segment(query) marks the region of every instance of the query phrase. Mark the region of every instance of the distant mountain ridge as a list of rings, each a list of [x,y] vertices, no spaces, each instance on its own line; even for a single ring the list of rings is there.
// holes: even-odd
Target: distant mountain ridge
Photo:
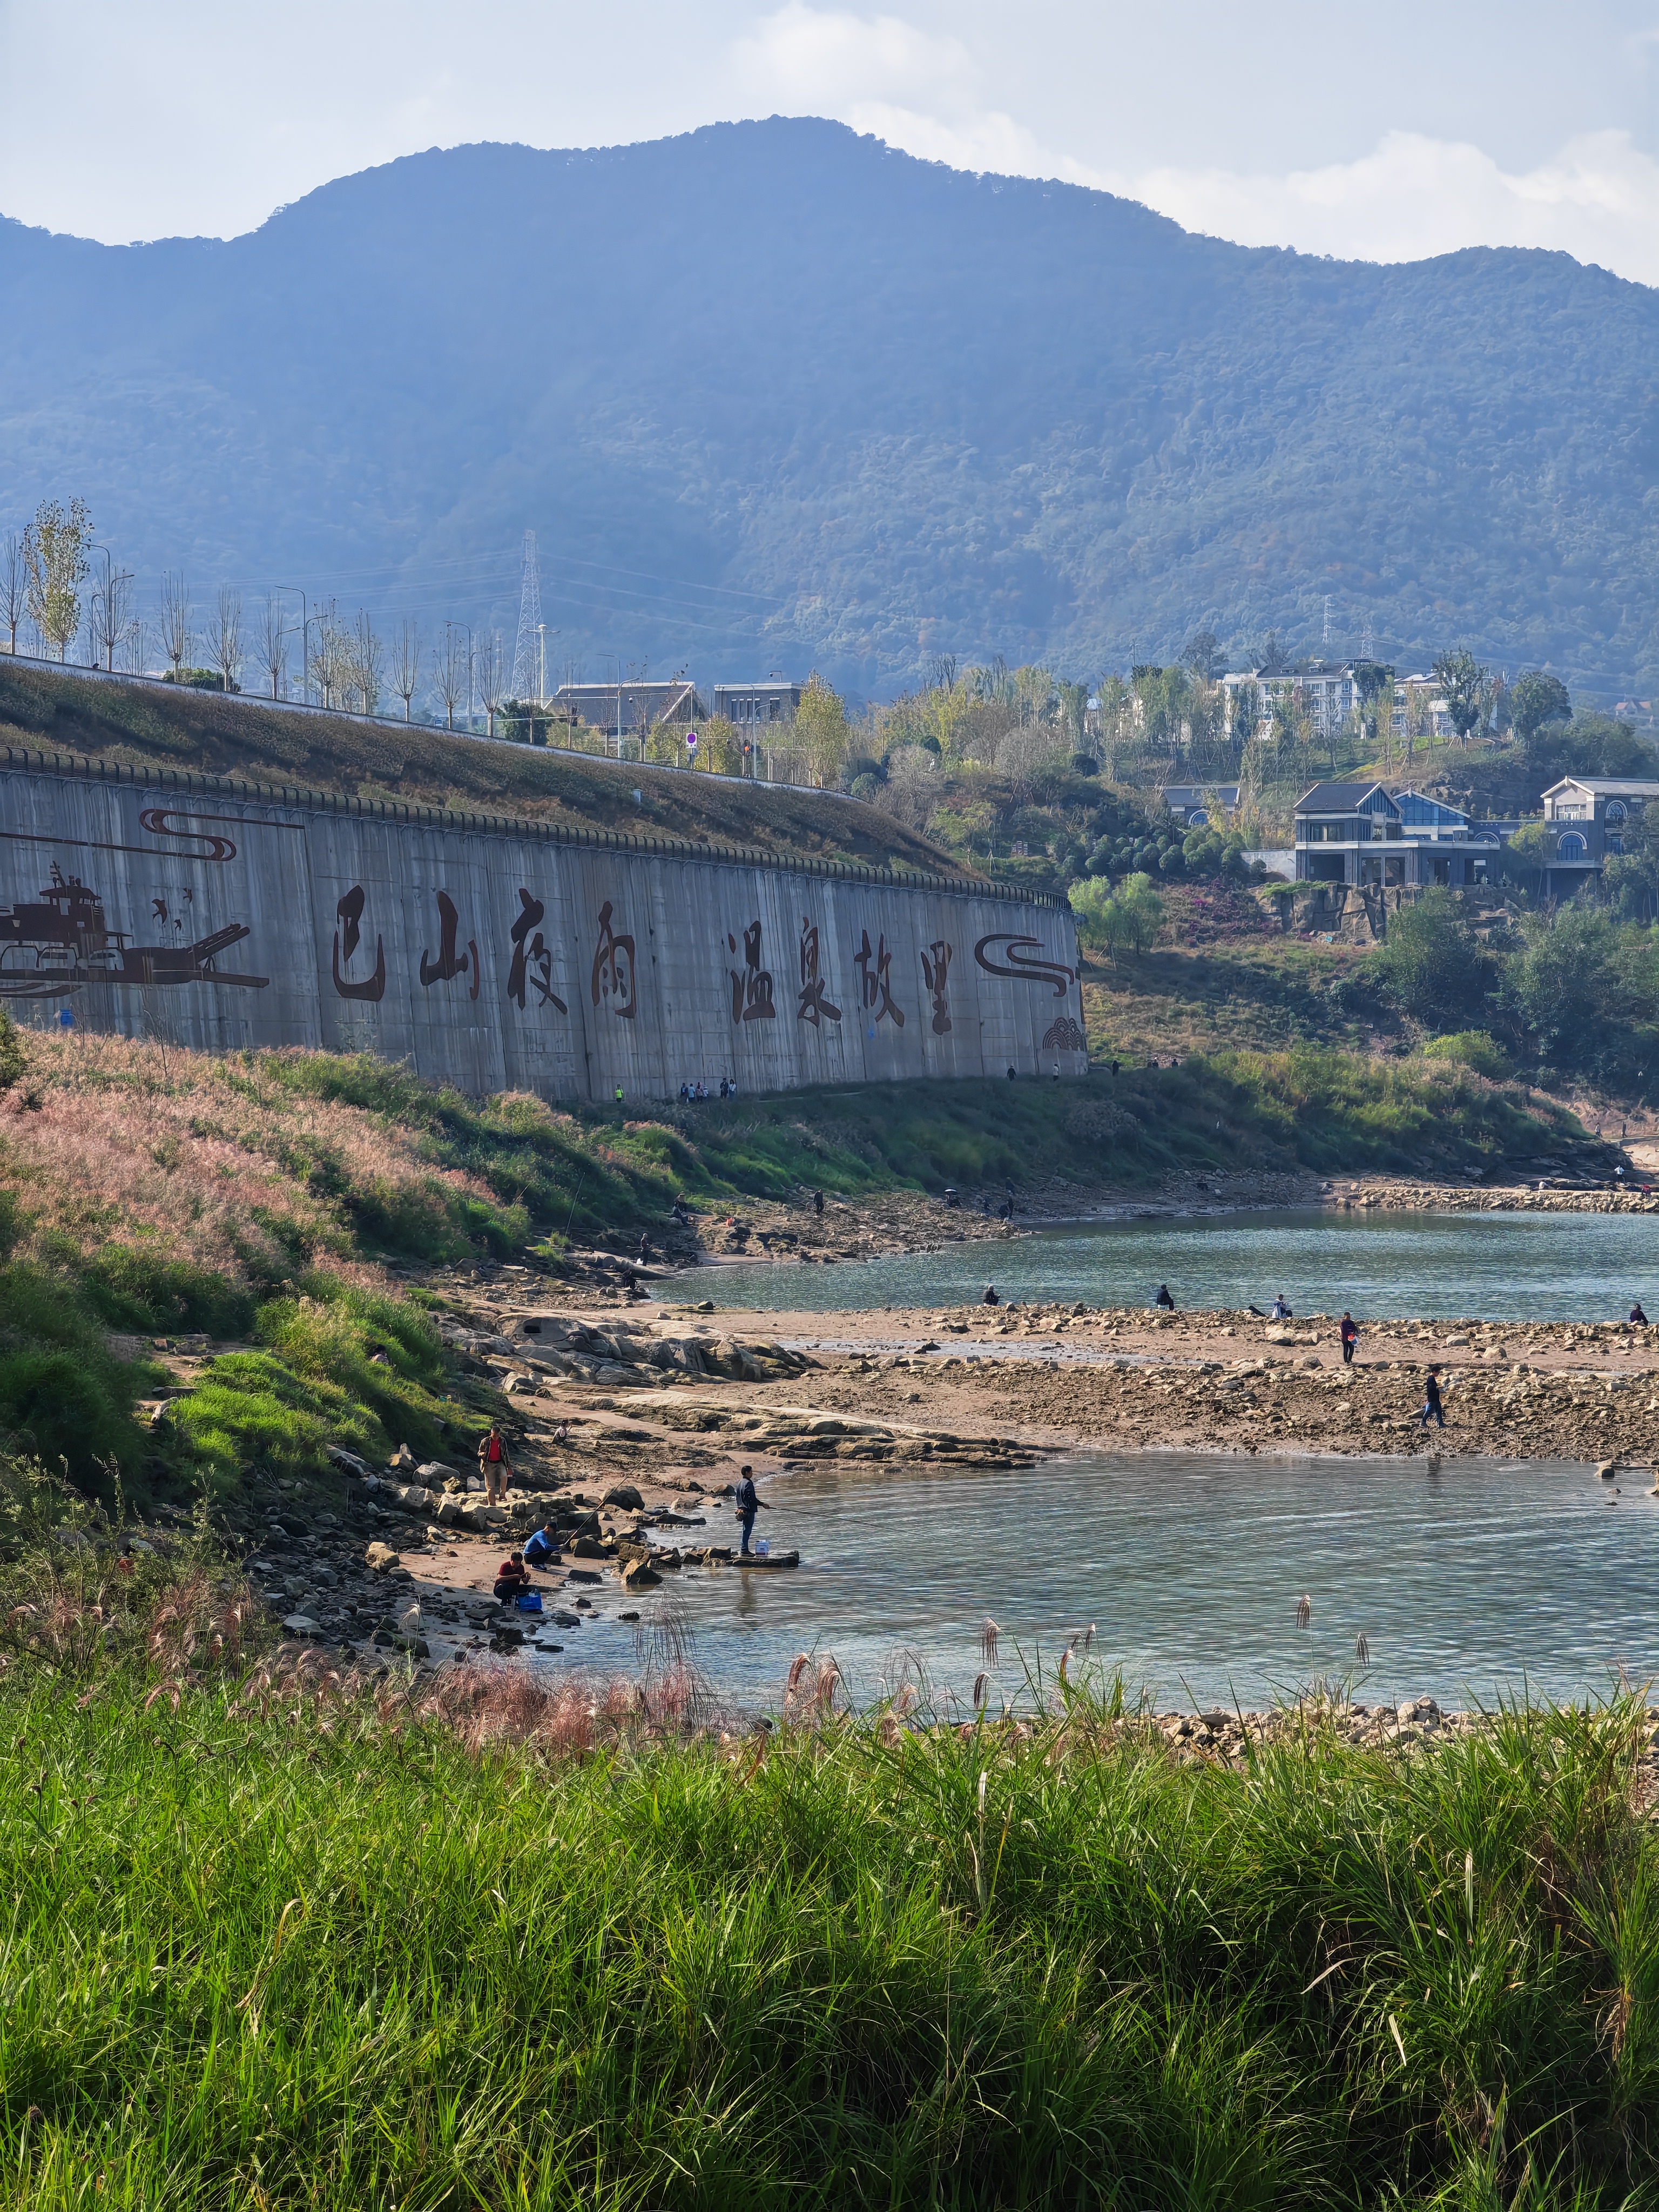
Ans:
[[[110,247],[0,222],[0,529],[21,522],[41,496],[84,493],[104,536],[146,581],[182,568],[204,601],[220,577],[289,582],[387,614],[408,606],[514,630],[519,533],[535,527],[543,550],[550,668],[574,657],[601,678],[605,653],[715,678],[817,667],[856,691],[889,693],[939,656],[1047,659],[1070,676],[1172,655],[1201,627],[1239,653],[1275,632],[1286,652],[1318,650],[1328,593],[1334,647],[1418,664],[1454,642],[1509,668],[1549,663],[1590,699],[1659,688],[1654,585],[1659,528],[1659,294],[1554,253],[1480,250],[1396,267],[1340,263],[1194,236],[1139,205],[1073,186],[954,173],[823,122],[773,119],[590,154],[486,144],[413,156],[325,185],[242,238]]]

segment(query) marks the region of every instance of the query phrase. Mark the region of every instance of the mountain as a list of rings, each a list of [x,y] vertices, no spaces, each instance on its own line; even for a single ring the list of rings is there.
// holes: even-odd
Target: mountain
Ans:
[[[109,247],[0,222],[0,529],[21,522],[41,496],[85,495],[102,536],[152,588],[164,567],[185,572],[200,605],[227,575],[252,595],[273,578],[388,617],[409,610],[514,630],[520,532],[533,526],[542,550],[550,669],[574,658],[602,678],[606,653],[714,678],[818,667],[856,692],[890,693],[940,655],[1048,660],[1069,676],[1172,656],[1201,627],[1239,654],[1275,631],[1285,651],[1318,650],[1329,594],[1332,646],[1419,665],[1455,643],[1510,669],[1548,663],[1592,700],[1659,689],[1659,294],[1555,253],[1476,250],[1403,266],[1346,263],[1196,237],[1136,204],[1077,187],[951,172],[824,122],[773,119],[592,153],[482,145],[416,155],[327,185],[241,238]]]

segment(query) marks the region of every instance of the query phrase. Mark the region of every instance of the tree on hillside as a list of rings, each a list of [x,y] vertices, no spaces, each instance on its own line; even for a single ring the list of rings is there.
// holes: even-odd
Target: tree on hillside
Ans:
[[[494,737],[496,714],[507,681],[507,670],[501,632],[493,629],[484,633],[476,653],[476,672],[478,696],[486,711],[488,735]]]
[[[1164,917],[1164,906],[1147,873],[1139,872],[1129,874],[1113,890],[1104,876],[1086,877],[1071,885],[1066,895],[1086,943],[1103,947],[1115,963],[1120,952],[1127,947],[1139,956],[1154,941]]]
[[[181,678],[183,670],[191,660],[193,644],[193,630],[189,589],[182,575],[168,570],[163,575],[158,629],[162,654],[168,664],[176,682]]]
[[[360,609],[351,639],[349,681],[358,697],[362,712],[366,715],[374,714],[379,708],[385,648],[367,611]]]
[[[1393,665],[1363,659],[1355,665],[1355,686],[1358,694],[1361,726],[1369,745],[1387,763],[1391,764],[1393,748],[1393,715],[1395,674]]]
[[[1571,717],[1571,707],[1568,689],[1559,678],[1545,672],[1531,671],[1523,672],[1509,690],[1508,708],[1516,738],[1524,745],[1529,745],[1538,730],[1546,724],[1565,721]]]
[[[15,532],[11,532],[0,544],[0,622],[8,632],[8,651],[15,655],[17,633],[27,609],[27,568],[21,539]]]
[[[92,525],[86,502],[76,496],[65,510],[58,501],[43,501],[22,536],[28,615],[43,640],[61,661],[80,626],[82,615],[80,587],[86,576]]]
[[[132,618],[132,574],[118,568],[107,562],[104,577],[93,592],[88,615],[88,627],[94,648],[94,665],[100,662],[107,671],[112,671],[117,649],[127,637]]]
[[[469,692],[468,656],[462,630],[452,622],[446,623],[443,644],[434,655],[434,688],[446,714],[446,726],[453,732],[456,708]]]
[[[242,625],[243,613],[240,594],[228,586],[222,586],[204,638],[207,665],[219,672],[226,694],[240,690],[240,678],[246,656]]]
[[[1540,1059],[1565,1069],[1582,1066],[1596,1056],[1617,1014],[1619,979],[1616,959],[1619,932],[1605,914],[1572,904],[1554,914],[1528,917],[1523,925],[1527,947],[1520,957],[1510,963],[1504,980],[1503,1002],[1533,1043]]]
[[[259,629],[256,635],[255,658],[269,681],[273,702],[280,697],[286,669],[286,635],[280,601],[269,594],[264,600]]]
[[[404,701],[405,722],[412,720],[412,697],[418,688],[424,654],[418,619],[404,617],[392,651],[392,690]]]
[[[1183,663],[1194,676],[1207,681],[1215,677],[1221,657],[1219,642],[1213,631],[1205,629],[1196,632],[1188,641],[1182,655]]]
[[[1488,708],[1490,697],[1490,672],[1465,649],[1443,654],[1434,664],[1432,673],[1440,689],[1460,744],[1465,744]]]
[[[814,672],[804,690],[796,712],[794,731],[796,745],[805,752],[815,780],[820,787],[833,787],[850,746],[851,736],[842,699],[824,680]]]
[[[1370,958],[1371,969],[1404,1012],[1430,1029],[1455,1030],[1466,1025],[1466,1017],[1482,1005],[1492,981],[1491,962],[1469,928],[1462,902],[1448,890],[1435,886],[1425,891],[1419,901],[1389,917],[1385,940]]]

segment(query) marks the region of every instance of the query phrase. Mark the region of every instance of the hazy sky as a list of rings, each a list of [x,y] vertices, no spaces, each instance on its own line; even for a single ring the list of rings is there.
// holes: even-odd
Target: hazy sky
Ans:
[[[0,214],[112,241],[180,233],[236,234],[330,178],[429,146],[500,138],[550,147],[609,144],[663,136],[713,120],[779,112],[832,115],[909,150],[963,167],[1071,179],[1131,193],[1193,227],[1239,240],[1396,260],[1477,242],[1558,246],[1647,283],[1659,283],[1659,0],[1397,0],[1385,7],[1298,0],[899,0],[882,9],[701,0],[0,0]]]

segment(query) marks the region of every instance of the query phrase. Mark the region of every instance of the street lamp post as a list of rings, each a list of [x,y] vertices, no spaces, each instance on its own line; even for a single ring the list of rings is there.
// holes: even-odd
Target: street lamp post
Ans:
[[[301,587],[283,585],[271,585],[271,590],[280,592],[293,592],[301,597],[302,604],[302,696],[308,702],[309,678],[308,674],[308,634],[310,620],[307,594]]]

